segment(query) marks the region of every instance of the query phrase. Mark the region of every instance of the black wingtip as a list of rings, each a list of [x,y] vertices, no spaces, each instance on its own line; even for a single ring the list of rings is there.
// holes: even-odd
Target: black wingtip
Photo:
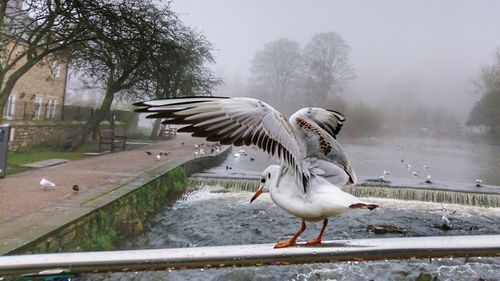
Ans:
[[[309,178],[303,174],[302,177],[302,181],[304,193],[306,193],[308,184],[309,182]]]
[[[326,109],[327,111],[337,114],[340,120],[341,121],[345,121],[345,117],[344,114],[341,113],[335,110],[327,109]]]

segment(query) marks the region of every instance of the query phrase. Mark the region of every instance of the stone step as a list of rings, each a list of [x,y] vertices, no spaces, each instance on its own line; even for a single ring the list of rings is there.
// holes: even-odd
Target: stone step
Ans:
[[[68,162],[70,160],[65,159],[61,159],[53,158],[55,159],[50,159],[31,163],[20,165],[24,167],[35,168],[40,168],[58,165],[61,164]]]

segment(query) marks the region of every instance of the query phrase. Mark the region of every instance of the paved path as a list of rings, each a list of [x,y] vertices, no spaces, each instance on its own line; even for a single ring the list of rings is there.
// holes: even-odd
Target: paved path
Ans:
[[[0,181],[0,230],[8,225],[8,223],[26,216],[41,209],[50,210],[50,206],[62,203],[66,200],[73,200],[82,197],[94,189],[104,189],[115,186],[119,186],[131,180],[142,171],[152,169],[168,162],[184,159],[193,158],[194,144],[202,143],[204,139],[194,138],[184,134],[178,134],[174,139],[145,146],[141,149],[111,153],[70,162],[55,166],[43,168],[8,176]],[[43,188],[38,184],[43,177],[55,183],[57,186],[49,190]],[[154,157],[161,151],[171,152],[166,156],[158,160]],[[76,192],[71,189],[76,183],[80,191]],[[153,155],[147,155],[144,150],[151,151]]]

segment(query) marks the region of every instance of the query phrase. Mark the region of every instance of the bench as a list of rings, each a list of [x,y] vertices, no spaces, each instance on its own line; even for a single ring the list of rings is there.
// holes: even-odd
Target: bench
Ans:
[[[178,128],[171,128],[169,124],[162,124],[160,128],[159,137],[166,137],[168,138],[176,135],[177,129]]]
[[[99,153],[100,151],[101,153],[102,145],[110,145],[110,151],[113,152],[116,146],[116,144],[122,144],[122,149],[125,150],[127,136],[123,136],[115,135],[115,134],[113,129],[106,129],[100,128],[98,129],[99,133]]]

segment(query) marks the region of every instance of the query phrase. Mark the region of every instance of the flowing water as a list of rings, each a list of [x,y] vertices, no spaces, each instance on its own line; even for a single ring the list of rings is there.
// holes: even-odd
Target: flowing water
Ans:
[[[268,243],[288,238],[298,230],[299,220],[286,213],[274,205],[267,194],[260,197],[253,204],[248,203],[253,193],[247,192],[227,192],[219,187],[205,187],[191,193],[167,208],[157,216],[149,232],[125,248],[134,249],[163,248]],[[235,269],[189,270],[166,272],[115,273],[85,276],[85,280],[280,280],[414,280],[420,274],[429,274],[433,277],[438,276],[439,280],[476,280],[480,277],[486,280],[500,280],[500,258],[472,258],[468,260],[461,259],[361,262],[301,265],[295,265],[280,267],[273,266]],[[377,238],[410,236],[464,235],[499,234],[500,208],[478,208],[455,205],[445,205],[412,201],[404,201],[369,198],[368,200],[383,206],[373,211],[361,210],[343,214],[330,220],[324,240],[340,239]],[[321,223],[309,223],[301,240],[313,239],[319,232]],[[383,234],[373,232],[373,226],[389,224],[399,230]],[[441,228],[441,218],[444,214],[448,217],[454,229],[446,231]]]
[[[231,192],[213,183],[189,194],[163,210],[154,220],[149,231],[135,241],[131,241],[122,249],[143,249],[268,243],[288,238],[298,230],[300,222],[274,205],[268,195],[263,195],[253,203],[249,203],[252,193],[243,190],[253,188],[254,181],[242,182],[239,192]],[[425,260],[358,262],[220,269],[98,274],[85,275],[79,280],[414,280],[420,276],[424,280],[500,280],[500,258],[475,257],[467,259],[439,259]],[[373,211],[359,210],[350,212],[331,219],[324,240],[416,236],[500,234],[500,208],[484,208],[413,201],[368,198],[382,207]],[[431,146],[415,140],[371,140],[344,145],[358,174],[369,177],[376,177],[384,170],[391,170],[391,177],[413,177],[403,163],[411,163],[419,173],[432,173],[435,180],[462,182],[473,182],[475,178],[481,178],[489,184],[500,185],[500,149],[494,146],[469,144],[450,141],[434,142]],[[257,174],[267,165],[274,162],[255,150],[247,149],[247,156],[231,157],[220,167],[207,171],[215,175],[237,176]],[[301,240],[313,239],[319,232],[321,223],[309,223]],[[452,229],[444,230],[441,221],[443,214],[449,219]],[[385,224],[398,231],[381,232],[373,230]]]

